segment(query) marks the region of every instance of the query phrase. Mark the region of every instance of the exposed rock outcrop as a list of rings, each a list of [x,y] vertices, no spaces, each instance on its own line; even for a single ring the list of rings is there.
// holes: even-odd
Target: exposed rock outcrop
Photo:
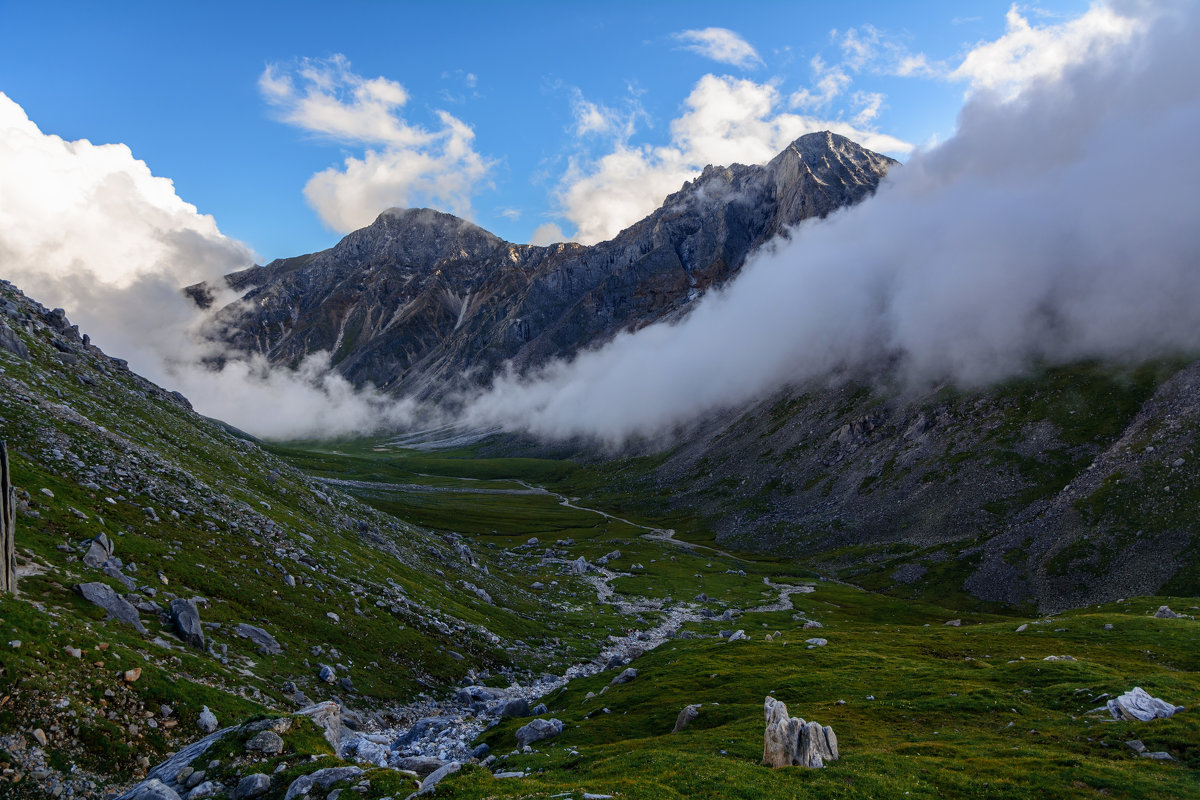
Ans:
[[[823,767],[826,762],[837,760],[839,756],[837,739],[831,727],[788,716],[786,704],[767,695],[764,705],[765,723],[763,765],[772,767],[801,766],[815,768]]]
[[[6,443],[0,440],[0,594],[9,593],[16,594],[15,545],[15,492],[10,478],[9,463]]]

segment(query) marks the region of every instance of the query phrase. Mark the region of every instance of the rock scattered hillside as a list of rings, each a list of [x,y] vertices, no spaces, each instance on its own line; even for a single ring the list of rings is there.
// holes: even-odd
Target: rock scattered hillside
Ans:
[[[1149,593],[1200,594],[1200,385],[1200,362],[1161,361],[1135,367],[1087,363],[1049,369],[984,390],[962,391],[943,386],[919,391],[895,391],[869,376],[792,389],[748,408],[715,416],[684,431],[672,447],[614,471],[613,493],[701,516],[718,531],[718,541],[731,548],[796,557],[820,571],[877,590],[940,602],[1026,604],[1056,610]]]
[[[216,331],[238,350],[264,354],[274,364],[293,365],[312,352],[330,351],[334,368],[358,385],[369,382],[403,395],[440,396],[458,387],[464,373],[472,383],[486,380],[507,360],[524,369],[683,310],[691,300],[734,274],[753,250],[803,220],[824,215],[869,196],[894,162],[829,131],[802,136],[765,166],[710,167],[665,200],[661,208],[609,241],[592,246],[564,243],[544,247],[510,244],[462,219],[428,209],[393,209],[324,252],[281,260],[230,275],[226,282],[242,297],[219,312]],[[212,296],[207,287],[195,286],[188,291],[203,303]]]

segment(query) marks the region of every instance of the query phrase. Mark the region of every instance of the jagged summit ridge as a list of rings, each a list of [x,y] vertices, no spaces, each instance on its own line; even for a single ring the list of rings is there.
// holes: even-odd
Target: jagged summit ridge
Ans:
[[[684,310],[700,293],[731,278],[757,247],[807,218],[820,217],[870,196],[894,161],[829,131],[802,136],[766,165],[711,166],[665,199],[662,207],[609,240],[590,246],[562,242],[545,247],[510,243],[461,218],[431,209],[387,209],[370,225],[348,235],[330,250],[273,262],[226,276],[228,284],[243,296],[218,313],[224,340],[237,349],[262,354],[275,364],[293,364],[315,351],[331,351],[333,367],[356,384],[372,383],[406,395],[440,396],[461,388],[466,373],[476,382],[486,381],[506,362],[528,368]]]

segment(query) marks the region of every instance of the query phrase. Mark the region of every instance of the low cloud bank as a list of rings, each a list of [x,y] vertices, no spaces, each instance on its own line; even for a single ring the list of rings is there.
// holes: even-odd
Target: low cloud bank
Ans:
[[[466,420],[552,437],[592,436],[618,442],[635,435],[653,435],[718,408],[735,406],[780,388],[846,369],[868,371],[882,364],[913,384],[947,380],[973,387],[1019,373],[1036,363],[1092,358],[1129,360],[1200,347],[1200,160],[1194,135],[1200,128],[1200,14],[1191,2],[1103,6],[1137,22],[1128,31],[1032,77],[1015,93],[1011,85],[979,86],[961,111],[957,135],[935,149],[917,153],[885,182],[874,199],[825,219],[803,223],[787,241],[757,255],[726,290],[708,295],[682,323],[651,326],[529,376],[506,375],[468,405]]]
[[[60,306],[105,352],[127,359],[133,369],[165,387],[184,392],[200,412],[217,417],[256,435],[280,438],[368,432],[407,421],[407,408],[370,390],[357,392],[337,374],[328,372],[327,354],[313,355],[296,371],[269,368],[262,358],[227,360],[220,371],[203,366],[204,360],[223,353],[198,333],[209,320],[180,293],[180,287],[204,280],[222,286],[221,275],[253,264],[253,254],[244,245],[221,234],[213,219],[177,197],[172,181],[156,176],[123,145],[70,141],[41,132],[16,102],[0,92],[0,230],[0,275],[48,307]],[[218,306],[233,299],[232,294],[218,299]]]

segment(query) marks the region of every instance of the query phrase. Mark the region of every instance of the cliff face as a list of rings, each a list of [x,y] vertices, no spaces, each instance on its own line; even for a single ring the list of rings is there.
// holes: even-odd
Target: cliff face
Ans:
[[[239,350],[264,354],[274,364],[295,364],[311,352],[330,351],[334,367],[355,384],[372,383],[400,394],[431,397],[489,378],[507,360],[520,370],[681,311],[709,287],[726,281],[758,246],[805,219],[821,216],[870,196],[894,161],[825,131],[801,137],[765,166],[710,167],[667,199],[658,210],[606,242],[590,246],[564,243],[543,247],[511,244],[464,220],[429,209],[392,209],[327,251],[277,261],[227,276],[227,283],[243,296],[218,312],[223,338]],[[192,296],[204,297],[204,287],[191,287]]]

